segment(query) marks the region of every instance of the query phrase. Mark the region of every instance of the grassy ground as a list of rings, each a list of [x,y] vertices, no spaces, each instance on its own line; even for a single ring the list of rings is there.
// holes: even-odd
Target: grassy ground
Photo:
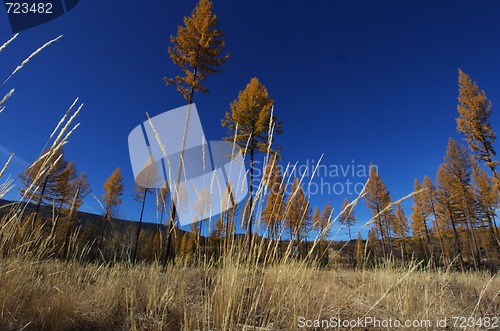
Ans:
[[[170,266],[164,271],[157,265],[84,264],[78,262],[40,261],[18,258],[0,259],[0,329],[5,330],[212,330],[295,330],[304,325],[337,317],[346,320],[366,317],[381,320],[423,320],[448,319],[448,329],[454,329],[452,317],[492,317],[500,311],[500,280],[487,274],[477,273],[454,273],[387,267],[369,270],[319,270],[291,262],[269,267],[250,267],[231,262],[220,265],[189,266],[185,265]],[[420,326],[408,329],[424,329],[424,323]],[[305,329],[324,329],[311,327]],[[368,329],[375,329],[372,324]],[[390,327],[379,329],[395,329]]]

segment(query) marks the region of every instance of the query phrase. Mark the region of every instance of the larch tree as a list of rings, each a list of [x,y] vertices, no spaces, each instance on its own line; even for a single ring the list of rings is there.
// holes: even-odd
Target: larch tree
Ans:
[[[470,150],[478,160],[483,161],[486,166],[489,167],[496,181],[499,190],[498,182],[499,178],[496,169],[498,162],[493,160],[496,154],[493,145],[496,135],[490,123],[490,118],[492,111],[492,103],[487,97],[485,91],[480,90],[476,82],[473,82],[469,75],[459,69],[459,91],[458,104],[457,108],[459,115],[457,119],[457,130],[464,135]]]
[[[76,221],[76,213],[80,208],[83,204],[85,198],[91,191],[90,185],[88,181],[87,175],[82,171],[79,176],[70,184],[71,188],[70,190],[71,194],[71,204],[68,215],[66,217],[66,226],[64,239],[63,252],[63,256],[67,261],[70,257],[70,241]]]
[[[422,254],[427,258],[430,256],[430,252],[431,240],[430,235],[429,228],[427,223],[429,214],[430,214],[428,209],[425,205],[425,198],[424,191],[422,191],[422,186],[416,178],[414,181],[414,192],[417,192],[412,196],[413,200],[412,213],[410,216],[412,221],[411,224],[412,234],[419,242]]]
[[[57,207],[57,215],[52,225],[51,236],[57,241],[62,233],[67,232],[68,228],[71,232],[73,218],[70,214],[75,212],[72,207],[76,193],[75,188],[76,190],[75,182],[79,179],[76,167],[74,161],[67,163],[64,169],[59,174],[56,179],[55,186],[55,194],[53,200]]]
[[[268,193],[266,204],[262,213],[262,220],[267,230],[272,241],[277,239],[280,232],[280,228],[284,218],[285,206],[285,186],[283,182],[283,177],[275,156],[274,154],[270,159],[265,169],[263,181]]]
[[[399,202],[396,206],[395,216],[394,223],[394,235],[399,238],[403,239],[407,237],[409,232],[409,228],[408,219],[400,203]]]
[[[372,217],[376,217],[375,221],[376,227],[381,239],[382,251],[384,257],[388,257],[388,252],[386,248],[387,244],[392,252],[392,245],[390,240],[392,223],[394,218],[392,207],[390,207],[391,201],[390,193],[377,172],[376,167],[370,165],[370,176],[366,188],[366,194],[364,198],[365,203],[371,211]]]
[[[214,238],[218,240],[224,237],[225,235],[225,225],[222,217],[218,217],[215,223],[210,235]]]
[[[156,191],[150,187],[156,186],[154,185],[158,183],[159,179],[160,181],[158,168],[155,163],[151,163],[148,167],[144,168],[137,176],[135,180],[135,188],[133,197],[137,202],[141,203],[141,210],[139,219],[139,223],[137,228],[136,237],[134,248],[132,256],[132,261],[136,262],[139,244],[139,240],[146,201],[147,195]]]
[[[310,224],[310,208],[309,203],[297,177],[295,177],[292,185],[291,192],[286,203],[285,214],[285,222],[289,232],[291,240],[296,240],[299,245],[301,241],[301,236],[307,232],[307,229]]]
[[[428,258],[428,250],[429,242],[423,238],[426,238],[425,231],[426,226],[425,221],[421,212],[413,206],[413,211],[411,215],[411,228],[414,240],[417,240],[420,247],[421,254],[427,258]]]
[[[318,207],[315,207],[311,217],[312,230],[313,229],[318,231],[317,238],[319,240],[318,245],[318,249],[317,247],[316,254],[317,258],[321,257],[321,238],[322,234],[320,230],[319,231],[321,224],[321,213]]]
[[[331,227],[333,212],[333,208],[331,203],[327,202],[323,207],[319,218],[319,222],[318,222],[315,227],[313,222],[313,226],[318,232],[319,255],[320,259],[319,260],[322,265],[327,265],[329,260],[328,249],[328,245],[327,240],[331,233]]]
[[[500,245],[495,217],[496,217],[496,210],[500,201],[498,192],[493,184],[492,178],[487,175],[486,173],[477,162],[473,162],[472,179],[474,183],[473,192],[478,208],[477,214],[480,220],[487,226],[490,231],[491,237],[491,242],[494,247],[496,247],[496,251],[500,256]]]
[[[320,237],[322,238],[320,239],[325,239],[329,237],[331,232],[331,225],[333,213],[333,208],[331,202],[327,202],[323,207],[321,214],[320,222],[318,225],[317,230],[321,233]]]
[[[315,207],[312,215],[311,218],[312,225],[313,229],[318,229],[320,228],[321,218],[321,213],[318,207]],[[318,230],[318,234],[319,236],[319,232]]]
[[[232,185],[229,182],[221,199],[221,206],[223,210],[220,214],[215,223],[215,229],[212,233],[215,238],[219,239],[223,239],[222,246],[223,246],[221,251],[222,255],[228,250],[229,244],[229,239],[233,240],[234,234],[236,229],[235,226],[235,221],[237,214],[238,205],[236,202]]]
[[[20,193],[23,198],[29,201],[33,201],[36,205],[32,223],[35,224],[38,218],[40,207],[53,202],[57,194],[57,180],[59,176],[67,166],[67,162],[64,157],[64,153],[61,149],[56,151],[52,150],[47,151],[31,165],[24,170],[19,176],[23,184],[23,188],[20,189]]]
[[[189,17],[184,17],[183,21],[185,25],[178,27],[176,36],[170,36],[171,44],[168,49],[169,56],[173,63],[181,69],[181,74],[171,78],[166,76],[164,79],[167,85],[174,85],[184,98],[189,104],[193,103],[193,99],[195,91],[199,91],[203,93],[207,93],[208,89],[200,83],[209,75],[221,72],[222,65],[226,63],[229,58],[229,54],[224,54],[223,50],[225,45],[223,30],[218,28],[218,18],[213,12],[213,5],[211,1],[207,0],[200,0]],[[168,258],[170,257],[175,249],[171,250],[173,244],[172,235],[177,233],[174,222],[177,218],[176,206],[172,203],[169,225],[167,231],[166,252],[164,256],[163,265],[165,266]],[[183,165],[182,151],[178,170],[177,171],[177,184],[180,180],[181,172]],[[185,150],[186,130],[184,130],[183,141],[181,151]],[[190,107],[186,117],[186,125],[189,123]]]
[[[70,163],[65,163],[65,167],[58,174],[55,179],[54,192],[52,200],[56,208],[56,215],[53,222],[50,237],[54,239],[58,236],[59,225],[61,218],[65,217],[69,211],[70,206],[72,198],[72,187],[71,183],[77,179],[77,170],[74,161],[68,162]],[[54,240],[54,243],[58,240]]]
[[[472,160],[465,147],[456,142],[454,139],[450,138],[444,159],[443,170],[446,175],[449,191],[457,209],[457,218],[462,225],[466,228],[469,238],[470,249],[473,256],[475,267],[478,267],[478,263],[480,259],[480,251],[477,240],[475,229],[477,226],[476,209],[476,202],[473,196],[471,182]]]
[[[255,165],[255,155],[258,153],[277,153],[272,148],[275,134],[281,133],[281,122],[277,122],[276,116],[272,115],[273,100],[270,96],[265,86],[256,78],[252,78],[244,90],[240,91],[237,99],[232,102],[230,106],[231,111],[225,113],[225,119],[222,120],[221,124],[228,129],[228,136],[223,139],[230,142],[235,142],[240,148],[242,153],[249,156],[249,197],[242,217],[249,217],[245,221],[247,229],[246,232],[250,248],[252,244],[253,207],[254,209],[253,196],[253,185]]]
[[[353,239],[352,238],[351,231],[351,226],[353,226],[357,221],[353,206],[350,205],[350,201],[346,198],[345,198],[342,205],[341,212],[339,218],[339,220],[342,225],[347,227],[349,235],[349,240]]]
[[[104,214],[103,225],[98,246],[101,250],[103,241],[105,234],[106,226],[116,214],[118,211],[119,207],[122,203],[122,197],[124,189],[123,181],[121,171],[121,170],[118,166],[113,172],[104,184],[103,188],[105,192],[102,196],[104,207]]]
[[[399,202],[396,206],[394,222],[393,228],[394,230],[394,234],[398,241],[400,241],[401,245],[402,257],[404,258],[407,250],[406,243],[406,239],[409,232],[409,228],[408,219],[400,203]]]
[[[183,96],[188,103],[192,103],[194,92],[199,91],[206,94],[209,90],[204,86],[200,84],[208,75],[221,72],[222,65],[226,63],[229,58],[229,54],[224,54],[223,49],[225,45],[225,41],[222,30],[218,28],[218,18],[213,12],[213,5],[211,1],[207,0],[200,0],[189,17],[183,17],[184,26],[178,26],[177,32],[177,36],[170,36],[171,46],[167,49],[173,63],[181,69],[182,75],[178,75],[172,78],[165,77],[164,79],[167,85],[174,85]]]
[[[424,176],[421,186],[423,190],[422,192],[423,204],[423,213],[427,215],[433,215],[432,224],[432,228],[435,233],[437,233],[440,247],[441,253],[444,258],[445,264],[447,260],[447,257],[445,253],[443,240],[444,232],[443,234],[444,226],[443,222],[440,218],[439,214],[436,209],[438,202],[438,196],[435,185],[432,180],[429,176]]]
[[[459,219],[461,216],[459,207],[453,192],[450,175],[446,170],[443,163],[438,169],[436,176],[438,203],[436,206],[436,211],[441,219],[443,220],[443,226],[448,228],[451,224],[456,250],[462,270],[464,268],[464,264],[462,243],[459,234]]]
[[[71,183],[78,178],[77,170],[74,161],[70,161],[72,162],[67,163],[63,170],[58,174],[57,178],[55,178],[55,193],[54,200],[60,212],[71,204],[72,196],[72,187]]]

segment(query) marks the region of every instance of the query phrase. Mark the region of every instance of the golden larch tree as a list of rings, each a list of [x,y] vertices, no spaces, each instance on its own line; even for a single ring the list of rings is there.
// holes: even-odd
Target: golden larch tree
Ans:
[[[327,202],[322,208],[320,222],[317,228],[321,235],[321,239],[325,239],[329,237],[331,232],[331,225],[333,213],[333,208],[331,202]]]
[[[321,213],[318,207],[315,207],[311,217],[311,221],[313,229],[318,230],[318,236],[321,234],[319,230],[320,229],[321,219]]]
[[[441,254],[444,258],[444,262],[447,263],[448,256],[445,254],[443,238],[444,234],[444,225],[437,211],[436,207],[438,203],[438,197],[437,193],[436,188],[432,180],[429,176],[424,176],[421,186],[423,190],[422,193],[423,205],[422,203],[423,213],[428,216],[432,215],[432,232],[438,236],[439,243]]]
[[[188,103],[192,103],[194,92],[199,91],[203,93],[207,93],[209,89],[200,84],[208,75],[221,72],[221,67],[229,58],[229,54],[224,55],[223,50],[225,42],[222,30],[218,28],[218,18],[213,12],[213,5],[211,1],[207,0],[200,0],[189,17],[184,17],[184,26],[178,26],[177,36],[170,36],[171,46],[167,49],[173,63],[181,69],[183,75],[178,75],[172,78],[165,77],[164,79],[167,85],[174,85],[183,96]]]
[[[492,111],[492,103],[488,99],[484,90],[480,90],[476,82],[473,82],[469,75],[459,69],[459,89],[458,104],[457,108],[459,115],[457,119],[457,130],[464,135],[470,150],[476,157],[479,160],[483,161],[487,167],[489,167],[494,177],[498,181],[498,176],[496,169],[498,162],[492,159],[496,154],[493,146],[496,136],[490,122],[490,118]]]
[[[34,202],[36,205],[32,223],[35,224],[39,215],[40,207],[54,202],[57,196],[57,180],[68,164],[64,157],[64,153],[62,149],[57,150],[49,150],[43,153],[42,157],[38,158],[35,162],[24,170],[19,176],[23,184],[23,188],[20,189],[20,193],[23,198],[28,201]]]
[[[394,235],[398,238],[404,239],[408,236],[409,230],[408,218],[407,217],[400,203],[399,202],[396,206],[394,222]]]
[[[234,236],[236,229],[235,221],[237,216],[238,208],[232,184],[228,183],[222,197],[222,204],[224,210],[219,216],[218,221],[222,227],[221,234],[224,239],[223,245],[224,247],[223,254],[228,250],[230,244],[234,243]]]
[[[315,207],[311,217],[312,230],[313,229],[318,231],[317,239],[319,239],[318,245],[319,244],[317,249],[315,249],[316,253],[316,257],[319,258],[321,257],[321,235],[322,235],[320,230],[321,218],[321,213],[318,207]]]
[[[178,26],[177,36],[170,36],[171,45],[167,50],[173,63],[181,69],[182,74],[172,78],[166,77],[164,79],[167,85],[174,85],[188,103],[192,104],[195,90],[206,94],[209,90],[200,83],[209,75],[221,72],[221,67],[229,58],[229,54],[224,55],[223,50],[225,42],[222,30],[218,28],[218,18],[213,12],[213,3],[208,0],[200,0],[189,17],[183,17],[184,26]],[[176,206],[172,204],[166,239],[166,251],[164,255],[163,263],[164,267],[168,259],[175,256],[175,245],[176,237],[172,238],[178,232],[174,222],[177,218]],[[182,155],[186,138],[186,130],[184,130],[181,157],[177,174],[177,182],[179,182],[183,165]],[[189,122],[190,107],[186,117],[186,126]]]
[[[55,217],[52,225],[51,236],[52,238],[59,237],[60,220],[68,214],[72,198],[72,187],[71,183],[76,180],[77,176],[77,172],[76,167],[74,161],[65,164],[67,165],[59,173],[55,178],[54,189],[53,202],[56,206],[56,217]]]
[[[464,252],[462,242],[459,235],[459,227],[460,209],[453,194],[453,191],[449,174],[445,169],[444,164],[442,164],[438,169],[436,176],[438,203],[436,206],[436,211],[442,221],[444,229],[451,227],[455,244],[452,248],[457,254],[452,258],[458,257],[462,270],[464,267],[464,258],[463,254]]]
[[[116,214],[118,211],[119,207],[122,203],[122,197],[124,189],[123,179],[122,178],[121,170],[118,166],[113,172],[104,184],[103,187],[105,192],[103,193],[102,198],[104,206],[104,212],[103,225],[98,246],[101,250],[103,240],[105,235],[106,226]]]
[[[69,259],[71,254],[70,247],[70,239],[73,232],[73,229],[76,223],[76,214],[82,205],[85,198],[91,191],[90,185],[88,181],[87,175],[82,171],[79,176],[75,180],[70,183],[71,206],[69,207],[69,211],[65,217],[65,232],[63,250],[63,255],[65,259]]]
[[[443,170],[445,172],[448,186],[448,190],[457,211],[456,220],[467,230],[470,249],[476,269],[480,260],[480,250],[475,230],[478,224],[476,215],[477,207],[477,203],[474,198],[472,191],[471,179],[472,163],[472,159],[465,147],[458,143],[454,139],[450,138],[444,159]]]
[[[392,244],[390,239],[392,223],[394,218],[393,210],[391,206],[391,199],[390,194],[378,173],[376,167],[370,165],[370,176],[366,188],[366,194],[364,198],[365,203],[371,211],[372,217],[376,217],[375,221],[376,227],[381,239],[382,252],[385,258],[388,256],[388,251],[385,245],[389,246],[388,250],[392,251]]]
[[[77,170],[74,161],[71,161],[65,166],[55,179],[55,185],[54,190],[55,192],[53,200],[54,200],[58,207],[59,211],[62,211],[63,208],[67,208],[71,203],[72,193],[72,187],[71,183],[78,178]]]
[[[499,196],[498,191],[493,184],[493,180],[486,173],[477,162],[473,162],[472,179],[474,183],[473,190],[474,196],[479,208],[477,212],[477,215],[481,222],[487,226],[490,232],[491,237],[490,244],[491,246],[495,247],[495,253],[500,254],[500,243],[495,219],[496,215],[495,211],[499,204]]]
[[[413,202],[411,218],[412,222],[411,227],[414,238],[417,238],[420,244],[422,253],[427,257],[430,255],[430,249],[431,241],[429,228],[427,223],[429,214],[428,208],[426,208],[425,201],[425,195],[423,190],[422,192],[422,186],[416,178],[414,181],[414,192],[416,192],[413,196]]]
[[[158,168],[154,162],[149,162],[145,168],[139,173],[135,179],[135,187],[133,196],[135,200],[141,204],[141,210],[139,219],[139,223],[137,228],[136,237],[134,248],[132,256],[132,261],[136,261],[139,244],[139,240],[142,227],[142,223],[144,212],[147,196],[149,193],[153,193],[155,190],[151,188],[156,186],[160,180]]]
[[[303,234],[304,236],[310,224],[310,208],[309,203],[297,177],[295,177],[292,186],[290,194],[286,203],[285,214],[285,223],[291,238],[291,240],[296,240],[299,245]]]
[[[358,222],[357,221],[353,206],[350,205],[350,202],[346,197],[343,202],[343,203],[339,217],[339,220],[342,225],[347,227],[349,236],[349,240],[353,239],[352,238],[351,233],[351,226]]]
[[[273,100],[270,96],[265,86],[256,78],[252,78],[244,90],[240,91],[237,99],[232,102],[230,106],[231,111],[225,113],[225,119],[222,120],[221,124],[228,129],[228,135],[223,139],[230,142],[235,142],[240,148],[242,153],[249,156],[248,165],[249,163],[249,197],[242,216],[249,219],[244,220],[247,228],[247,236],[250,246],[252,242],[253,204],[253,185],[255,165],[255,154],[260,153],[276,152],[272,149],[274,134],[281,134],[281,123],[276,121],[276,116],[271,114],[273,104]]]
[[[283,182],[283,177],[275,155],[272,155],[265,169],[263,181],[266,188],[269,192],[267,198],[266,204],[262,213],[262,219],[272,241],[276,240],[280,232],[280,228],[284,219],[285,205],[285,186]]]
[[[401,255],[404,260],[406,254],[407,248],[406,244],[407,238],[409,231],[409,226],[408,219],[405,213],[403,208],[399,202],[396,206],[393,229],[394,231],[394,235],[397,239],[395,240],[400,243]]]
[[[333,208],[331,202],[327,202],[323,207],[319,218],[319,222],[318,222],[315,227],[313,222],[313,226],[318,232],[318,248],[320,257],[320,261],[322,265],[327,265],[329,258],[328,248],[328,244],[327,240],[331,233],[331,228],[333,212]]]

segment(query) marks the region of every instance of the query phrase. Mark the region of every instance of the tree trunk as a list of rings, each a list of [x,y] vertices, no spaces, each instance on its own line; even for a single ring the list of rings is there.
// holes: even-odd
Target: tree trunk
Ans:
[[[36,207],[32,224],[33,227],[33,229],[36,224],[36,223],[39,213],[40,208],[43,200],[43,196],[45,192],[49,177],[48,174],[45,178],[39,198],[37,203]]]
[[[445,255],[443,241],[441,232],[439,224],[437,214],[433,203],[431,200],[431,204],[432,212],[434,216],[437,229],[438,233],[439,241],[441,251],[441,255],[442,257],[446,268],[448,264],[447,262],[447,258]]]
[[[171,205],[171,212],[170,223],[168,229],[168,233],[166,239],[166,250],[163,261],[163,267],[165,267],[167,262],[170,258],[175,260],[175,249],[174,244],[172,241],[172,234],[175,230],[175,225],[174,221],[177,215],[176,207],[172,198]],[[187,133],[185,129],[183,134],[183,138],[180,157],[180,161],[177,178],[175,185],[179,184],[182,166],[183,160],[183,154],[185,146],[186,140],[186,135]],[[193,99],[194,95],[194,86],[192,86],[190,96],[187,104],[192,104]],[[188,110],[186,117],[186,130],[189,122],[190,112],[190,107]],[[194,81],[196,81],[198,69],[197,64],[194,69]],[[200,51],[200,47],[198,49],[196,57],[198,59]]]
[[[468,229],[471,240],[471,245],[473,260],[475,265],[475,269],[478,270],[478,267],[481,260],[481,255],[474,230],[474,226],[471,213],[470,212],[471,208],[469,204],[469,202],[467,198],[465,189],[466,188],[462,187],[462,192],[467,214],[467,220],[466,225],[468,222],[467,229]],[[470,229],[469,227],[470,224]]]
[[[253,212],[252,213],[253,206],[253,186],[254,164],[254,152],[253,147],[252,145],[252,149],[250,152],[250,172],[249,195],[249,201],[248,210],[247,215],[248,213],[247,227],[246,236],[247,234],[248,242],[249,254],[251,254],[252,246],[252,234]]]
[[[143,214],[146,200],[148,188],[145,188],[144,191],[143,195],[141,211],[138,228],[137,231],[135,245],[133,256],[133,262],[136,263],[138,247],[139,239],[140,234],[142,225]]]
[[[104,220],[102,229],[101,234],[99,239],[98,248],[99,251],[102,250],[102,244],[103,242],[107,224],[110,220],[109,214],[109,210],[108,210],[105,215],[103,219]]]
[[[461,269],[464,270],[464,263],[462,255],[462,251],[460,241],[456,227],[452,212],[449,208],[450,207],[447,208],[450,216],[450,220],[454,234],[455,239],[457,246],[458,255],[460,260],[461,265]]]

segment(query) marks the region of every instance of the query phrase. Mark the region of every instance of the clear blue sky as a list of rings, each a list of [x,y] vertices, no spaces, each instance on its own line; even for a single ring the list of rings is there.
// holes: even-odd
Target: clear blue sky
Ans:
[[[221,74],[209,77],[205,83],[211,93],[195,97],[207,139],[216,141],[226,134],[219,122],[239,92],[254,75],[264,83],[275,101],[275,113],[284,123],[284,133],[277,139],[283,150],[283,163],[313,163],[324,153],[323,164],[327,166],[376,164],[394,199],[410,193],[415,177],[434,176],[444,154],[448,137],[463,138],[455,132],[458,68],[462,68],[485,90],[495,106],[500,103],[500,3],[495,0],[473,1],[271,1],[214,1],[215,11],[225,32],[227,47],[232,56]],[[24,31],[0,56],[2,82],[20,62],[43,43],[61,34],[63,38],[43,51],[1,89],[4,95],[13,87],[17,91],[8,102],[6,111],[0,115],[0,162],[12,151],[18,158],[10,170],[15,173],[37,157],[56,124],[76,96],[86,104],[78,120],[82,123],[65,150],[67,158],[88,174],[95,195],[100,197],[104,181],[118,165],[122,168],[127,190],[120,216],[130,219],[138,219],[140,205],[131,199],[133,177],[128,154],[127,135],[134,127],[146,119],[145,112],[154,115],[186,104],[173,87],[166,87],[161,78],[179,73],[168,57],[169,37],[195,6],[196,1],[108,1],[84,0],[64,16],[43,25]],[[345,194],[316,194],[310,199],[313,207],[331,201],[338,211]],[[0,40],[7,41],[12,35],[5,12],[0,10]],[[99,207],[93,199],[87,199],[85,209],[99,213]],[[367,220],[368,212],[362,205],[357,212],[361,223]],[[500,115],[496,111],[492,118],[493,127],[500,131]],[[347,178],[324,177],[322,182],[345,182]],[[411,203],[404,203],[408,217]]]

